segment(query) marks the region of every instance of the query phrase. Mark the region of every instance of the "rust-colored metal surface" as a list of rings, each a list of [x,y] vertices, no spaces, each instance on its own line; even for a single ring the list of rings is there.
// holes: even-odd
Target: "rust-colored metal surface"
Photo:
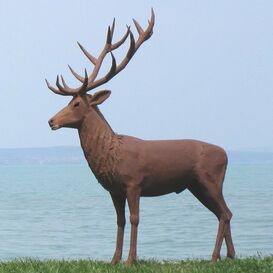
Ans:
[[[213,261],[220,259],[220,250],[224,238],[227,246],[227,256],[233,258],[235,253],[231,235],[230,222],[232,215],[223,198],[222,189],[227,163],[227,156],[224,150],[218,146],[195,140],[143,140],[135,137],[117,134],[113,131],[103,116],[98,107],[102,103],[109,97],[111,92],[107,90],[99,91],[92,95],[87,92],[107,82],[125,68],[142,43],[150,38],[153,32],[155,17],[152,9],[151,16],[147,29],[143,30],[137,21],[133,20],[139,36],[136,42],[129,26],[123,37],[117,43],[112,43],[115,25],[115,20],[108,30],[106,42],[102,51],[97,58],[91,55],[83,46],[79,45],[84,54],[95,66],[90,76],[85,69],[85,76],[80,76],[70,67],[71,72],[81,83],[80,87],[76,88],[69,87],[61,75],[61,82],[57,76],[56,87],[51,86],[47,81],[48,88],[56,94],[73,97],[67,106],[49,120],[50,127],[54,130],[64,127],[74,128],[78,130],[82,149],[92,171],[101,185],[110,193],[117,215],[117,234],[116,249],[112,259],[113,265],[121,260],[122,254],[125,220],[125,204],[127,199],[130,213],[131,232],[130,247],[127,264],[131,264],[137,260],[137,233],[139,221],[139,202],[141,196],[158,196],[174,192],[179,193],[187,189],[206,207],[215,214],[219,221],[218,231],[214,250],[212,256]],[[125,42],[130,37],[130,46],[124,59],[118,64],[112,52]],[[107,53],[112,56],[112,64],[107,74],[97,80],[99,70]]]

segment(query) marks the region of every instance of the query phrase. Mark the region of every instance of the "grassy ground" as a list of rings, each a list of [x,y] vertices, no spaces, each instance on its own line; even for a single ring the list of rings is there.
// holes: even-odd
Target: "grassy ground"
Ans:
[[[126,272],[136,272],[140,273],[144,272],[169,273],[205,273],[215,272],[224,273],[236,273],[240,272],[255,273],[263,272],[266,273],[273,273],[273,256],[270,257],[260,258],[261,257],[230,260],[224,260],[215,264],[213,264],[208,261],[190,261],[169,262],[147,261],[141,261],[131,267],[128,267],[123,263],[113,266],[107,263],[88,260],[70,261],[60,261],[54,260],[42,261],[29,259],[23,260],[17,260],[5,262],[0,262],[0,273],[82,273],[101,272],[105,273]]]

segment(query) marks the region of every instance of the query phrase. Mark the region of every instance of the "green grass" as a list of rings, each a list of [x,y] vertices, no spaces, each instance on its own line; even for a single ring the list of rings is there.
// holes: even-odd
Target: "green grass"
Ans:
[[[88,260],[68,261],[49,260],[43,261],[29,259],[8,261],[9,262],[0,262],[0,273],[82,273],[101,272],[105,273],[126,272],[136,272],[140,273],[144,272],[169,273],[202,273],[204,272],[235,273],[241,272],[254,273],[262,272],[267,273],[273,273],[273,256],[268,257],[258,257],[241,259],[229,260],[227,259],[213,264],[208,261],[190,261],[192,260],[174,262],[146,261],[140,261],[131,267],[128,267],[123,263],[113,266],[108,263]]]

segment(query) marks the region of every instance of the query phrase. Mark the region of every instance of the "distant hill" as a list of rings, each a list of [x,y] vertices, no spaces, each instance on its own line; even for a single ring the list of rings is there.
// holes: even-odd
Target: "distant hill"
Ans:
[[[232,163],[273,163],[273,152],[258,152],[250,151],[228,151],[229,162]]]
[[[83,153],[80,147],[65,146],[63,147],[37,148],[30,148],[8,149],[0,149],[0,165],[19,164],[72,164],[86,164],[85,157],[84,159]],[[236,151],[229,151],[228,154],[229,159],[229,163],[265,163],[269,162],[273,163],[273,152],[258,152]]]
[[[0,149],[0,165],[7,164],[51,164],[70,163],[77,164],[84,163],[85,161],[82,150],[78,147],[68,146],[70,147],[60,147],[38,148],[34,148],[4,149]]]

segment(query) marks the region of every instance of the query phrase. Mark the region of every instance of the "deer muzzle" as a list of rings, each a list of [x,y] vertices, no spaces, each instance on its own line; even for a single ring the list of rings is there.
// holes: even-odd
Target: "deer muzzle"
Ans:
[[[62,127],[56,124],[55,123],[53,118],[48,121],[49,125],[50,126],[52,130],[56,130]]]

